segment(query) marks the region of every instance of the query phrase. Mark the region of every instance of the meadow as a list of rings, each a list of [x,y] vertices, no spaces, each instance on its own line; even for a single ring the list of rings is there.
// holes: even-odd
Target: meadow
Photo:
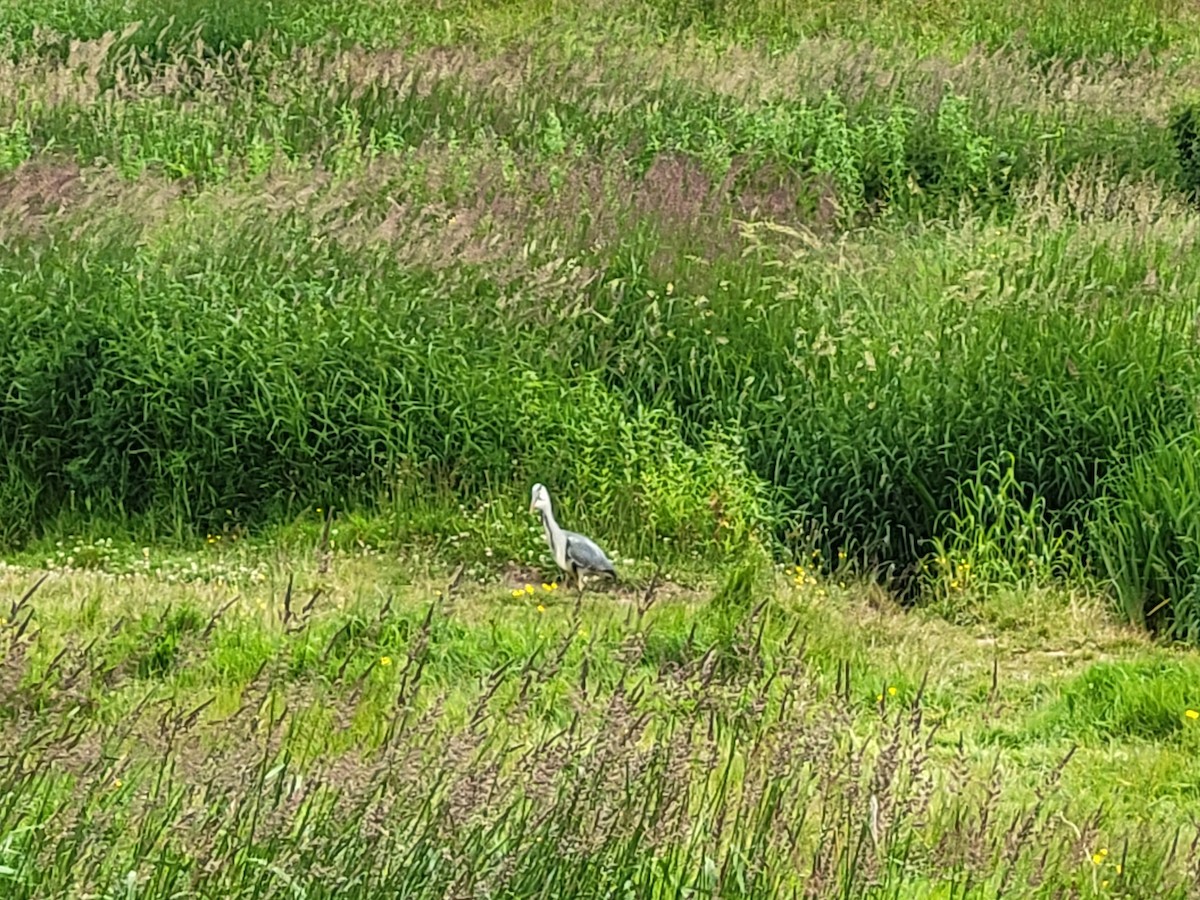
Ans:
[[[1151,0],[1020,0],[1010,4],[762,0],[661,2],[285,0],[279,3],[0,0],[0,734],[0,888],[11,898],[324,897],[1200,897],[1200,835],[1192,806],[1200,783],[1200,427],[1200,8]],[[581,596],[561,586],[527,502],[532,482],[549,485],[562,523],[596,538],[616,560],[621,584]]]

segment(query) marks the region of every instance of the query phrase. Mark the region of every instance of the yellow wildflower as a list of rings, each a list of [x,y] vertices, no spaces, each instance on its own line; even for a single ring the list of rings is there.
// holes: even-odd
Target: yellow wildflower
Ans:
[[[526,594],[533,594],[534,590],[533,586],[529,584],[526,584],[524,590]]]
[[[887,691],[889,696],[896,696],[897,692],[897,688],[894,686],[889,686]]]
[[[524,591],[520,589],[513,589],[510,594],[514,597],[520,597],[524,595]]]
[[[380,666],[385,667],[389,667],[392,663],[392,659],[388,656],[382,656],[379,661]]]
[[[113,789],[120,789],[123,785],[123,781],[119,778],[114,778],[112,786],[113,786]]]
[[[544,605],[540,604],[537,607],[538,614],[539,613],[544,613],[546,609]]]
[[[1106,890],[1109,886],[1109,881],[1107,880],[1102,880],[1100,884],[1101,888]]]
[[[1092,863],[1097,866],[1102,864],[1108,853],[1107,849],[1102,848],[1092,855]]]
[[[1192,709],[1188,709],[1185,713],[1186,717],[1193,720],[1200,719],[1200,713],[1196,710]]]
[[[878,694],[876,700],[877,698],[877,702],[882,702],[884,698],[883,694]]]

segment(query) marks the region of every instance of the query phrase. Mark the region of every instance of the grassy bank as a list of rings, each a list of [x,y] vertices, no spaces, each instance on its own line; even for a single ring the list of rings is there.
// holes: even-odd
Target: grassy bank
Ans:
[[[1134,632],[1104,624],[1104,610],[1085,598],[1035,592],[959,603],[972,623],[954,627],[932,615],[900,611],[876,590],[790,573],[764,580],[737,570],[712,592],[667,583],[581,601],[517,572],[490,586],[457,585],[437,570],[405,572],[370,554],[340,553],[319,569],[310,555],[258,558],[266,568],[232,565],[222,581],[166,584],[153,570],[191,570],[237,554],[219,547],[193,558],[147,553],[145,573],[115,577],[58,568],[39,586],[31,570],[0,571],[5,593],[17,598],[0,632],[5,683],[13,685],[0,725],[6,752],[0,877],[13,898],[92,894],[148,897],[419,896],[593,896],[621,888],[634,896],[675,896],[691,890],[738,896],[1020,896],[1068,891],[1076,896],[1187,897],[1195,881],[1195,834],[1181,826],[1196,789],[1196,658],[1155,648]]]
[[[375,515],[373,541],[440,544],[464,534],[463,553],[525,560],[535,547],[519,503],[534,479],[552,485],[576,521],[628,555],[713,560],[756,543],[775,553],[845,552],[866,570],[898,569],[913,587],[938,575],[930,561],[951,551],[998,583],[1115,575],[1135,620],[1171,596],[1151,624],[1186,635],[1196,628],[1190,586],[1153,542],[1135,548],[1128,531],[1156,500],[1126,469],[1135,460],[1144,481],[1183,452],[1195,424],[1196,215],[1163,183],[1119,177],[1111,167],[1042,174],[1010,191],[1006,214],[966,206],[947,220],[924,221],[888,207],[863,224],[807,221],[793,204],[764,217],[764,202],[801,196],[777,187],[762,196],[715,184],[699,161],[679,151],[657,152],[645,173],[585,150],[555,162],[491,139],[429,142],[372,156],[355,143],[350,169],[272,159],[266,171],[207,186],[157,173],[84,168],[47,152],[10,175],[0,307],[9,326],[0,339],[3,532],[11,547],[48,542],[88,522],[157,542],[288,521],[327,506]],[[1187,516],[1160,511],[1184,530]]]
[[[0,893],[20,898],[717,897],[1195,897],[1200,881],[1192,810],[1200,777],[1200,536],[1197,532],[1200,275],[1200,18],[1186,5],[1025,0],[1014,4],[624,2],[324,3],[0,2]],[[622,583],[581,598],[559,586],[527,498],[534,481],[550,487],[560,519],[610,550]]]

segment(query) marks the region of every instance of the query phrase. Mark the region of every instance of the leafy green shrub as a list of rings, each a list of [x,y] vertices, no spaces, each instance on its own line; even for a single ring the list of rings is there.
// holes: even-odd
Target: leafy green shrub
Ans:
[[[737,438],[718,428],[694,446],[683,440],[684,423],[664,409],[625,411],[622,398],[591,375],[569,380],[524,370],[511,383],[505,423],[493,422],[514,435],[508,467],[498,459],[489,484],[442,495],[424,479],[407,480],[384,506],[390,540],[437,539],[449,555],[519,560],[551,567],[540,528],[527,512],[528,489],[536,481],[550,488],[560,525],[595,536],[616,559],[634,556],[667,563],[682,559],[724,560],[766,554],[776,513],[766,484],[751,471]],[[501,412],[492,400],[489,417]]]

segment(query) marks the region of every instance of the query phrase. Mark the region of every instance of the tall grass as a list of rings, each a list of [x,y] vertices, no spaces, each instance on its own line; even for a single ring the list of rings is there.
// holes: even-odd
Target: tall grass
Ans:
[[[319,239],[298,225],[297,243],[281,257],[283,232],[246,226],[214,257],[209,243],[187,250],[139,251],[132,244],[98,243],[70,263],[93,269],[96,278],[83,284],[48,260],[39,286],[24,279],[19,301],[25,325],[4,334],[13,388],[4,412],[10,537],[68,508],[101,516],[134,516],[160,537],[255,522],[322,505],[352,506],[434,482],[450,487],[460,501],[541,479],[563,487],[562,495],[625,534],[625,553],[646,553],[665,538],[693,547],[720,534],[740,543],[767,513],[735,445],[715,432],[707,446],[682,443],[678,419],[665,410],[631,410],[594,375],[573,376],[534,354],[481,305],[445,303],[447,284],[440,275],[397,267],[378,253],[374,270],[332,243],[322,253]],[[38,295],[73,324],[51,334],[31,311]],[[70,278],[73,301],[56,288]],[[498,533],[496,552],[511,550]]]
[[[1151,98],[1102,98],[1099,107],[1037,96],[1031,104],[1014,103],[1001,85],[965,72],[959,80],[934,67],[895,71],[891,60],[861,62],[851,49],[829,55],[829,73],[797,72],[800,83],[765,99],[752,84],[740,91],[704,89],[710,63],[675,73],[652,68],[639,82],[618,82],[624,68],[646,66],[636,54],[584,69],[570,53],[523,48],[527,71],[515,88],[494,60],[461,50],[449,59],[408,47],[392,55],[313,48],[296,50],[267,40],[234,49],[158,35],[151,57],[137,43],[146,26],[77,46],[67,63],[19,64],[12,75],[24,82],[0,93],[0,105],[11,119],[13,150],[0,155],[10,167],[41,147],[73,155],[82,165],[102,161],[130,177],[148,169],[199,183],[223,181],[276,157],[295,163],[315,160],[332,168],[429,144],[488,142],[521,161],[533,156],[567,169],[580,155],[623,156],[625,167],[644,174],[662,153],[682,153],[698,162],[715,188],[740,193],[760,179],[784,176],[775,193],[791,193],[789,214],[812,216],[824,198],[844,221],[860,221],[886,208],[907,215],[953,214],[963,202],[980,211],[1011,212],[1013,188],[1048,166],[1062,174],[1100,159],[1118,173],[1186,181],[1189,161],[1186,136],[1139,108]],[[1064,91],[1085,75],[1083,69],[1064,79]],[[1164,82],[1173,98],[1182,90]]]
[[[15,43],[0,98],[0,167],[4,168],[0,333],[0,539],[12,547],[102,520],[161,540],[281,522],[319,507],[380,512],[379,538],[436,541],[492,559],[529,559],[536,544],[517,502],[535,479],[550,484],[569,519],[624,555],[713,560],[746,551],[847,553],[861,567],[900,575],[902,588],[962,582],[939,558],[966,561],[982,580],[1050,579],[1122,572],[1108,544],[1082,539],[1148,442],[1195,430],[1195,216],[1185,205],[1193,159],[1185,111],[1191,82],[1150,61],[1102,70],[1063,57],[1043,68],[1029,48],[955,62],[942,58],[888,68],[904,49],[819,43],[831,70],[787,56],[794,83],[755,86],[721,71],[723,54],[761,72],[765,60],[746,49],[682,43],[670,62],[633,17],[619,27],[643,40],[602,54],[529,30],[500,57],[473,46],[382,52],[280,35],[279,22],[302,26],[310,8],[286,5],[244,14],[221,7],[204,23],[189,13],[147,45],[147,25],[68,46],[65,57]],[[1195,615],[1180,601],[1178,627],[1194,635]]]
[[[739,569],[713,604],[694,616],[650,594],[626,613],[558,605],[529,622],[528,608],[484,626],[433,604],[359,604],[340,612],[290,591],[264,614],[244,604],[214,612],[187,603],[114,620],[102,603],[89,603],[69,631],[31,635],[37,590],[7,609],[0,669],[10,694],[0,721],[6,763],[0,781],[0,874],[8,897],[27,898],[68,894],[229,897],[528,896],[598,896],[618,885],[634,896],[668,897],[700,891],[725,896],[913,897],[1069,890],[1080,896],[1187,896],[1193,861],[1160,831],[1132,826],[1062,795],[1072,752],[1048,757],[1038,774],[1022,773],[938,737],[922,684],[882,694],[840,665],[834,681],[797,641],[796,610],[761,593],[755,579]]]
[[[749,897],[1194,896],[1199,838],[1172,822],[1194,791],[1195,665],[1161,650],[1043,678],[1032,655],[996,659],[989,687],[973,677],[981,646],[973,633],[962,647],[833,584],[876,573],[947,612],[1014,622],[1035,606],[995,611],[1021,589],[1107,581],[1129,620],[1183,641],[1200,642],[1195,515],[1200,257],[1196,253],[1198,18],[1189,6],[1026,0],[1013,4],[682,3],[408,2],[0,2],[0,551],[27,550],[73,585],[80,569],[108,571],[57,607],[33,586],[0,605],[0,894],[6,897]],[[532,481],[550,485],[561,522],[597,537],[627,574],[660,569],[643,594],[626,587],[596,604],[561,599],[525,501]],[[474,607],[457,583],[414,603],[410,567],[381,566],[357,594],[330,569],[403,549],[412,560],[433,555],[520,580]],[[316,547],[317,582],[267,595],[273,565],[241,538],[272,529]],[[708,603],[657,597],[658,578],[693,567],[725,573]],[[1088,779],[1133,759],[1161,777],[1144,804],[1125,773],[1093,792]],[[928,686],[903,654],[937,662],[959,674]],[[796,591],[768,583],[766,563],[786,558]],[[164,546],[203,543],[204,555],[164,561]],[[159,590],[110,609],[125,584]],[[205,582],[203,603],[176,583]]]
[[[861,7],[836,0],[815,3],[785,2],[730,2],[726,0],[690,0],[677,4],[647,3],[644,15],[664,30],[693,29],[718,38],[733,34],[745,40],[766,39],[780,47],[815,34],[852,38],[866,37],[877,43],[906,42],[922,50],[948,49],[963,50],[980,43],[991,48],[1015,44],[1028,47],[1044,58],[1107,57],[1130,59],[1149,53],[1164,53],[1176,46],[1190,44],[1190,11],[1153,1],[1116,5],[1099,0],[1078,4],[1059,2],[1016,3],[1001,7],[979,1],[936,10],[908,0],[893,0],[874,7],[870,13]]]
[[[638,555],[670,538],[677,546],[724,548],[723,532],[744,536],[773,521],[777,538],[802,543],[814,526],[828,554],[851,548],[869,562],[909,566],[928,549],[947,513],[965,513],[961,492],[983,468],[1008,453],[1013,477],[1052,537],[1078,529],[1106,474],[1158,430],[1191,428],[1195,375],[1189,303],[1147,302],[1143,284],[1152,270],[1178,287],[1197,278],[1190,258],[1171,259],[1172,238],[1107,236],[1071,224],[1010,234],[970,222],[961,232],[933,227],[911,237],[880,231],[852,250],[853,268],[844,268],[847,244],[801,249],[752,229],[741,240],[745,261],[662,259],[661,227],[615,239],[609,247],[545,261],[558,276],[541,288],[499,278],[477,265],[396,258],[391,244],[289,213],[263,224],[255,213],[193,204],[186,220],[167,205],[162,223],[96,225],[69,244],[54,236],[15,235],[9,245],[22,265],[4,270],[6,330],[0,352],[7,384],[2,423],[9,539],[27,537],[66,512],[135,519],[159,536],[265,521],[319,505],[355,506],[432,480],[461,502],[521,493],[532,479],[559,485],[589,523]],[[563,304],[558,285],[573,285],[575,299]]]
[[[1116,5],[1100,0],[1069,4],[1060,0],[1025,0],[1002,7],[976,0],[942,11],[908,0],[892,0],[872,9],[833,0],[814,3],[785,0],[753,0],[744,4],[718,0],[636,3],[625,0],[599,8],[581,4],[551,6],[540,0],[520,0],[499,5],[463,0],[443,3],[436,9],[412,0],[383,4],[371,0],[314,3],[309,0],[288,0],[263,7],[249,7],[231,0],[203,3],[190,0],[150,3],[143,0],[99,0],[85,4],[59,0],[33,7],[10,0],[0,5],[0,27],[23,45],[58,53],[66,48],[53,38],[54,33],[89,39],[128,22],[148,21],[158,30],[179,33],[196,30],[210,43],[232,48],[271,31],[291,44],[311,43],[331,36],[370,46],[388,46],[407,37],[431,45],[467,42],[496,43],[567,24],[574,31],[617,31],[631,28],[660,39],[686,34],[723,41],[764,42],[777,50],[817,36],[908,45],[921,54],[937,50],[962,53],[977,45],[996,48],[1014,45],[1029,49],[1043,59],[1074,58],[1133,60],[1148,54],[1165,57],[1194,48],[1196,16],[1191,7],[1152,0]]]
[[[1116,588],[1117,595],[1130,622],[1142,625],[1153,624],[1177,639],[1195,643],[1200,637],[1197,605],[1200,600],[1200,572],[1197,555],[1200,550],[1200,535],[1197,531],[1195,501],[1199,475],[1196,432],[1188,432],[1170,440],[1154,434],[1137,456],[1111,477],[1111,488],[1096,506],[1091,532],[1095,555]]]

